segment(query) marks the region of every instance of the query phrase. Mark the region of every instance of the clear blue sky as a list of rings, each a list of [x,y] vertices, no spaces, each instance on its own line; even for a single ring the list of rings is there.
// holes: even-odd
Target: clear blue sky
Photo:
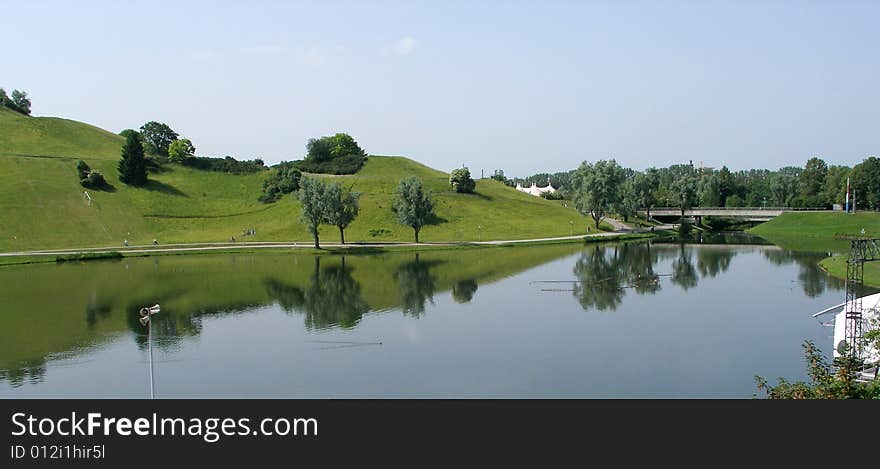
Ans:
[[[478,5],[441,2],[141,2],[53,2],[23,1],[0,2],[4,22],[0,32],[3,48],[0,87],[25,89],[32,95],[34,114],[70,117],[117,132],[153,120],[163,121],[193,141],[201,155],[261,158],[269,162],[302,158],[307,138],[342,131],[352,134],[370,154],[406,155],[444,171],[465,163],[477,174],[502,167],[509,176],[571,169],[582,161],[609,158],[636,169],[689,161],[733,168],[799,166],[815,154],[834,164],[853,164],[880,151],[880,2],[715,2],[482,2]]]

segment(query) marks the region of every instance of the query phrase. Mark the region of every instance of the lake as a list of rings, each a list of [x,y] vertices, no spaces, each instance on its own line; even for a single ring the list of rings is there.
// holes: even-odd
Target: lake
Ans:
[[[279,397],[290,398],[381,397],[751,397],[755,391],[754,374],[769,378],[806,379],[801,343],[813,339],[825,353],[831,352],[832,330],[810,314],[843,301],[843,282],[829,277],[815,265],[826,254],[792,252],[743,236],[719,236],[688,244],[662,241],[444,250],[353,255],[267,254],[165,256],[89,262],[0,267],[0,397],[149,397],[149,346],[147,328],[138,321],[137,309],[158,303],[162,306],[150,325],[156,397]]]

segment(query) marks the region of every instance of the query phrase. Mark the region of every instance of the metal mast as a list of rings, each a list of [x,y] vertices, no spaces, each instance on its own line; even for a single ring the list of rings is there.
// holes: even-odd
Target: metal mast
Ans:
[[[861,359],[863,354],[863,344],[864,320],[862,314],[862,302],[861,297],[864,274],[864,262],[880,260],[880,251],[877,244],[877,239],[868,238],[864,236],[850,238],[850,250],[847,262],[846,292],[845,305],[846,322],[845,339],[847,343],[853,350],[854,358]]]

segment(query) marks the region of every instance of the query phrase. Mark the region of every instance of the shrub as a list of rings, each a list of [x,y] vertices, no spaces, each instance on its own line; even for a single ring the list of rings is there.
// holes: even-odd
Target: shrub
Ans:
[[[80,180],[86,179],[91,169],[88,164],[83,161],[84,160],[79,160],[76,165],[76,169]]]
[[[267,169],[263,161],[260,159],[239,161],[231,156],[227,156],[223,158],[199,157],[190,156],[177,159],[182,165],[196,169],[208,171],[220,172],[238,174],[244,174],[260,172]]]
[[[93,170],[83,160],[79,160],[76,165],[77,174],[81,185],[88,188],[100,188],[106,185],[106,181],[103,175],[99,171]]]
[[[384,228],[379,228],[381,229],[371,229],[370,228],[369,233],[371,237],[376,237],[380,236],[389,235],[393,232],[392,231]]]
[[[274,167],[273,171],[263,184],[263,194],[259,197],[259,201],[266,203],[271,203],[276,201],[286,194],[294,192],[299,190],[302,177],[301,172],[290,162],[282,162]]]
[[[321,161],[308,159],[295,162],[296,168],[303,172],[325,174],[333,174],[337,175],[354,174],[362,167],[367,158],[366,156],[352,154]]]
[[[96,188],[106,186],[106,181],[103,175],[99,171],[93,170],[89,172],[87,179],[88,187],[92,187]]]

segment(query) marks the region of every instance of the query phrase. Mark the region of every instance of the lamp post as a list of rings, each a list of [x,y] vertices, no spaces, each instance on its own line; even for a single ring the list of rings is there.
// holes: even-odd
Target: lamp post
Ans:
[[[482,241],[481,234],[482,226],[480,225],[479,224],[477,228],[478,230],[478,240],[481,241]]]
[[[140,309],[140,322],[148,328],[149,373],[150,381],[150,399],[155,399],[153,361],[151,333],[151,315],[159,312],[159,306],[158,304],[150,308],[145,307]]]
[[[571,220],[569,221],[570,227],[570,236],[574,235],[573,234],[573,226],[574,222]]]

